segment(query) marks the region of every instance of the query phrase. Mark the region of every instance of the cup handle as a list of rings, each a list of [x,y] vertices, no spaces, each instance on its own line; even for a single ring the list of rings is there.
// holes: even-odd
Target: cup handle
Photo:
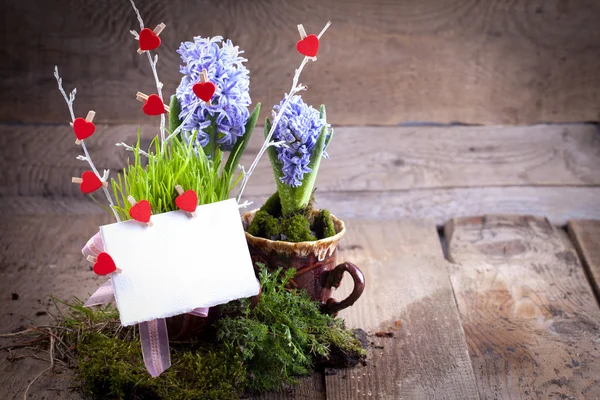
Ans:
[[[345,299],[339,302],[332,298],[328,299],[327,302],[322,304],[322,311],[328,314],[333,315],[344,309],[353,305],[363,293],[365,286],[365,282],[364,275],[357,266],[349,262],[345,262],[338,265],[335,268],[324,275],[324,282],[323,287],[329,289],[333,287],[336,288],[340,286],[344,272],[348,272],[351,276],[354,282],[354,288],[351,294]]]

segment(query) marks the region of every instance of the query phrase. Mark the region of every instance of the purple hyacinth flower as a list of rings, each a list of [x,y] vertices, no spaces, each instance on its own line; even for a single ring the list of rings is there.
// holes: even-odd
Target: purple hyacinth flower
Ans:
[[[224,41],[222,37],[218,36],[211,38],[195,37],[193,42],[184,42],[177,51],[185,64],[179,70],[184,75],[178,88],[176,94],[181,106],[180,120],[184,120],[190,113],[194,114],[182,128],[186,132],[197,132],[197,144],[203,147],[207,145],[210,139],[206,129],[215,121],[217,131],[217,142],[222,150],[227,151],[232,149],[238,138],[245,133],[245,126],[250,114],[248,108],[251,103],[249,92],[249,70],[242,64],[248,60],[240,56],[242,52],[228,40]],[[205,102],[199,100],[192,90],[193,86],[200,81],[201,74],[203,69],[207,70],[208,80],[216,85],[216,90],[209,107]]]
[[[326,121],[321,119],[319,111],[304,103],[300,95],[294,95],[283,113],[273,135],[273,141],[286,141],[287,147],[276,147],[278,159],[283,163],[281,181],[292,187],[301,187],[304,174],[311,173],[310,163],[313,151],[323,127],[327,125]],[[273,120],[285,101],[285,97],[279,105],[274,106]],[[327,157],[327,153],[323,152],[323,156]]]

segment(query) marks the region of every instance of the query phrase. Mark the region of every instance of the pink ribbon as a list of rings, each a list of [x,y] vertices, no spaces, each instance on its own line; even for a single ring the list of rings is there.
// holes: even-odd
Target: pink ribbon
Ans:
[[[138,324],[140,335],[143,357],[146,368],[152,377],[157,377],[171,366],[169,342],[166,323],[165,319],[157,319],[144,322]]]
[[[144,322],[138,324],[144,362],[147,369],[152,377],[157,377],[171,366],[169,341],[166,320],[162,318]],[[94,292],[91,296],[84,304],[85,307],[106,304],[112,301],[114,294],[114,290],[112,286],[111,280],[108,280]],[[104,246],[100,233],[97,233],[88,241],[82,250],[83,255],[97,257],[99,253],[104,252]],[[205,317],[208,315],[208,308],[197,308],[188,313],[196,316]]]

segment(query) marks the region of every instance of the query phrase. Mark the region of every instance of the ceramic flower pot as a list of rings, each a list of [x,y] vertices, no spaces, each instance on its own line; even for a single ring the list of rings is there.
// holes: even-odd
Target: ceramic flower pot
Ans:
[[[292,283],[295,287],[305,289],[314,300],[319,301],[323,312],[334,315],[341,310],[353,305],[360,296],[364,290],[365,284],[364,276],[358,267],[349,262],[336,264],[337,247],[339,242],[345,234],[345,226],[343,222],[332,215],[337,235],[316,241],[295,243],[283,241],[275,241],[253,236],[246,231],[258,209],[246,213],[242,216],[242,220],[253,264],[262,263],[271,271],[281,267],[285,269],[293,268],[297,271]],[[349,272],[354,282],[354,288],[351,294],[345,299],[339,302],[331,297],[332,290],[341,284],[344,272]],[[315,216],[319,211],[314,211]]]

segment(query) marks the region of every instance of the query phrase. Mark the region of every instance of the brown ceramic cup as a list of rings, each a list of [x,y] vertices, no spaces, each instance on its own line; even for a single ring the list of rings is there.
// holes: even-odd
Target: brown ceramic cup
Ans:
[[[345,233],[345,226],[343,222],[332,215],[336,232],[335,236],[315,241],[294,243],[283,241],[275,241],[253,236],[245,232],[253,264],[262,263],[271,271],[280,267],[284,269],[294,268],[297,272],[291,284],[295,287],[305,289],[314,300],[319,301],[323,312],[334,315],[338,312],[354,304],[364,291],[365,283],[364,276],[358,267],[349,262],[336,264],[337,247],[339,242]],[[354,281],[354,288],[351,294],[345,299],[339,302],[331,297],[332,290],[341,284],[344,272],[348,272]],[[245,213],[242,217],[243,226],[246,231],[257,210]]]

